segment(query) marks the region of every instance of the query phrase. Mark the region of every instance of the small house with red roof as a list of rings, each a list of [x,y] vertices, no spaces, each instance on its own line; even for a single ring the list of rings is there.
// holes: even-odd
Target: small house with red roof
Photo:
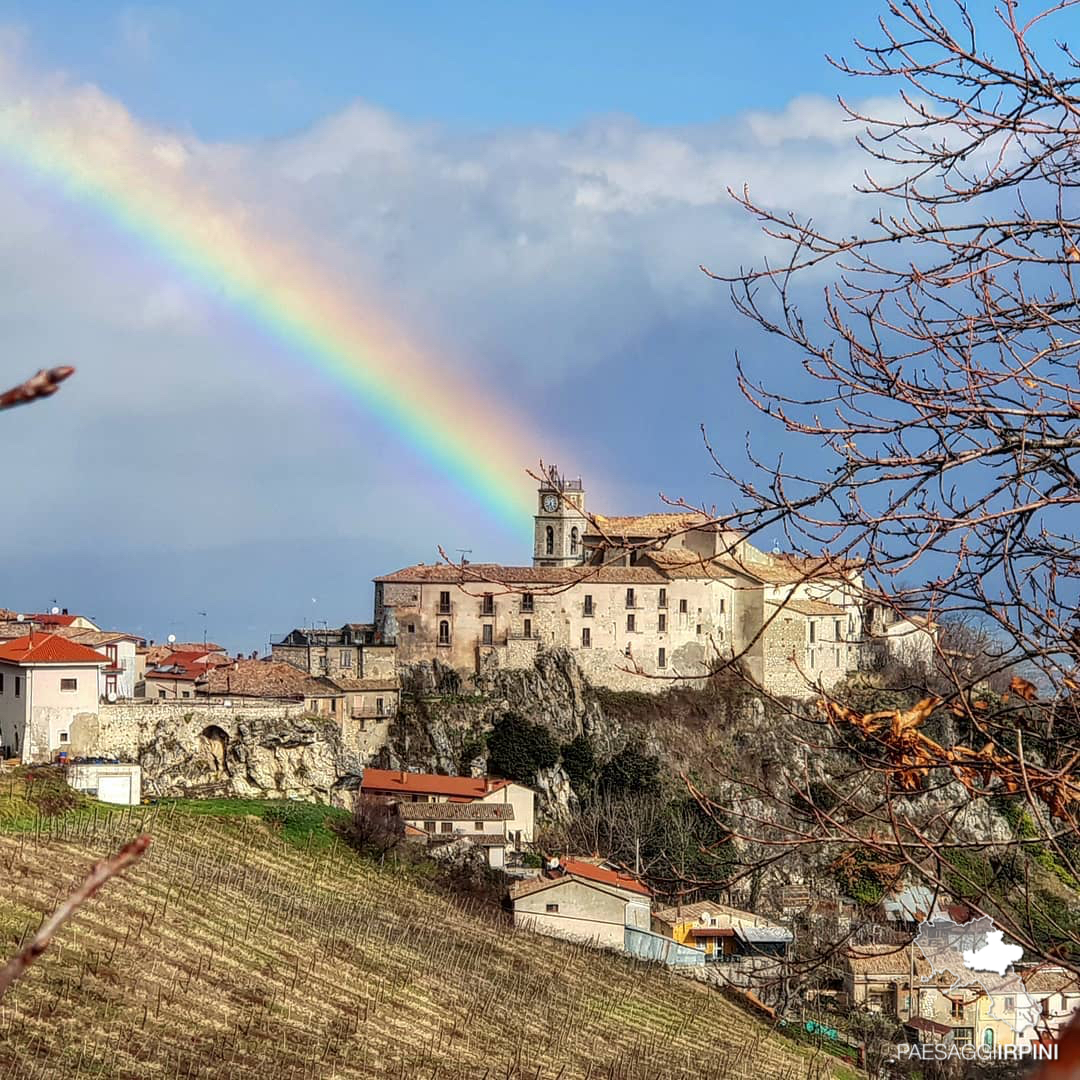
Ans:
[[[515,883],[510,890],[515,926],[548,935],[623,950],[625,946],[627,928],[649,932],[651,917],[651,891],[635,877],[622,871],[584,860],[565,858],[551,861],[539,877]]]
[[[107,656],[85,645],[54,634],[34,632],[0,644],[0,746],[5,757],[18,756],[25,763],[50,760],[70,743],[72,726],[78,719],[97,716],[103,672],[111,664]]]
[[[502,818],[474,818],[470,825],[477,833],[491,831],[494,826],[476,829],[475,820],[499,822],[498,830],[505,834],[507,847],[518,850],[533,840],[535,824],[535,793],[529,788],[511,781],[486,777],[469,777],[416,773],[400,770],[365,768],[361,783],[361,791],[363,795],[387,797],[399,804],[401,817],[407,822],[437,835],[465,831],[464,818],[456,818],[449,811],[444,818],[425,810],[423,819],[409,815],[408,803],[438,803],[488,805],[502,805],[510,808],[512,813]]]

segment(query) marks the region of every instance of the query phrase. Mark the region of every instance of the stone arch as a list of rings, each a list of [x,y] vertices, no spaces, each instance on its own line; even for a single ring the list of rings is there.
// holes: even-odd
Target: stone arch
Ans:
[[[230,740],[228,735],[223,729],[216,725],[209,725],[200,733],[199,740],[202,755],[218,777],[229,775],[227,760],[227,754]]]

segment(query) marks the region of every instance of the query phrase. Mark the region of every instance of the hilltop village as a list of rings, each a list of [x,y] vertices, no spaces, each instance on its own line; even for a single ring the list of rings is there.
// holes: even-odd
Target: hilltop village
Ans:
[[[964,923],[963,905],[899,884],[884,899],[877,921],[864,922],[859,903],[836,890],[818,895],[798,883],[738,896],[738,904],[655,892],[637,868],[586,850],[552,852],[542,833],[556,805],[550,789],[465,769],[413,770],[386,760],[390,730],[419,671],[466,688],[496,674],[539,670],[548,656],[567,657],[591,687],[656,695],[672,687],[696,688],[715,673],[729,671],[765,696],[799,703],[886,659],[928,668],[938,647],[936,624],[866,591],[858,563],[762,551],[699,512],[611,516],[589,513],[583,483],[552,470],[538,487],[531,563],[517,566],[469,562],[408,565],[374,581],[374,619],[330,629],[296,628],[272,640],[269,655],[232,656],[212,641],[152,643],[61,609],[44,613],[0,611],[0,746],[9,766],[60,763],[70,785],[103,801],[130,804],[158,796],[311,798],[350,807],[364,835],[399,839],[434,859],[478,858],[487,871],[506,875],[505,904],[516,927],[609,948],[729,990],[738,990],[778,1017],[789,1007],[798,936],[826,925],[852,935],[853,947],[799,1000],[826,1011],[856,1008],[902,1026],[911,1042],[1030,1044],[1042,1037],[1021,1018],[1037,1000],[1044,1033],[1058,1031],[1080,1002],[1080,987],[1060,969],[1031,969],[991,987],[937,978],[908,943],[919,928]]]
[[[270,655],[231,656],[213,641],[155,644],[121,631],[102,630],[85,617],[62,611],[0,614],[0,748],[26,762],[111,749],[106,731],[130,715],[132,703],[237,702],[302,706],[305,713],[339,721],[345,743],[366,759],[380,750],[379,728],[398,708],[402,671],[423,663],[453,668],[466,681],[483,671],[530,668],[545,650],[568,649],[592,686],[657,693],[678,685],[693,686],[712,673],[734,665],[748,682],[777,697],[809,699],[884,655],[929,665],[935,649],[936,626],[923,616],[900,612],[885,597],[869,599],[856,562],[764,552],[699,512],[609,516],[588,512],[584,484],[552,469],[538,488],[531,564],[514,566],[475,562],[419,564],[381,575],[374,582],[374,621],[331,629],[297,628],[271,639]]]

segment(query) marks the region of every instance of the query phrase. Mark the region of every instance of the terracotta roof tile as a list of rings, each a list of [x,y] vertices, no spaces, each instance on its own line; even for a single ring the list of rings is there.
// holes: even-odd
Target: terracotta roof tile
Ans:
[[[209,667],[199,685],[200,692],[215,695],[232,695],[240,697],[289,698],[298,700],[307,697],[331,697],[340,695],[342,691],[328,679],[315,677],[286,662],[246,659]]]
[[[508,781],[495,779],[451,776],[406,772],[402,771],[366,768],[363,773],[360,790],[370,793],[406,793],[475,799],[508,786]]]
[[[616,540],[646,539],[667,537],[693,530],[721,531],[716,519],[701,513],[681,511],[677,512],[622,516],[593,515],[586,529],[586,537],[601,539],[605,536]]]
[[[444,563],[431,565],[419,564],[373,579],[378,583],[405,583],[480,584],[487,583],[509,587],[532,584],[553,585],[570,585],[580,581],[619,584],[664,584],[668,579],[655,568],[643,566],[624,567],[584,565],[572,568],[524,567],[474,563],[462,565]]]
[[[784,611],[793,611],[806,616],[831,616],[838,617],[846,615],[846,609],[835,605],[820,601],[804,600],[789,600],[773,605]]]
[[[892,975],[897,974],[904,976],[910,973],[912,946],[884,945],[851,946],[846,957],[846,962],[851,971],[856,974]],[[930,965],[916,952],[914,959],[914,970],[918,976],[929,976],[933,973]]]
[[[0,661],[22,665],[43,664],[75,664],[108,663],[107,657],[85,646],[57,635],[38,633],[17,638],[0,645]]]
[[[43,626],[65,627],[70,625],[80,616],[67,614],[38,613],[26,614],[26,619],[31,620]]]
[[[651,891],[640,881],[626,873],[601,867],[585,861],[570,859],[562,859],[558,871],[554,873],[546,872],[539,877],[515,883],[510,890],[511,899],[515,899],[559,885],[571,880],[579,879],[605,885],[645,896],[652,896]]]
[[[358,692],[395,691],[399,690],[399,683],[393,679],[378,679],[374,678],[358,679],[334,674],[326,677],[340,689],[347,692]]]

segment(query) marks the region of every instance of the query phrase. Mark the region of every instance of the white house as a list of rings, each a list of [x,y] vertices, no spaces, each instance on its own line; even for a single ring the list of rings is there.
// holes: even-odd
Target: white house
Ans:
[[[514,884],[510,890],[515,926],[548,935],[623,950],[625,946],[627,927],[649,932],[651,917],[651,891],[632,876],[581,860],[563,859],[548,867],[540,877]]]
[[[0,745],[4,756],[18,756],[26,763],[51,760],[55,753],[65,749],[70,740],[71,723],[78,717],[97,714],[103,668],[111,663],[107,657],[83,645],[52,634],[33,632],[0,645]]]
[[[535,794],[531,789],[511,781],[484,777],[465,777],[418,773],[396,770],[365,768],[360,786],[362,794],[394,797],[396,801],[468,803],[509,806],[513,815],[499,820],[506,826],[507,845],[518,851],[533,840],[535,824]]]

